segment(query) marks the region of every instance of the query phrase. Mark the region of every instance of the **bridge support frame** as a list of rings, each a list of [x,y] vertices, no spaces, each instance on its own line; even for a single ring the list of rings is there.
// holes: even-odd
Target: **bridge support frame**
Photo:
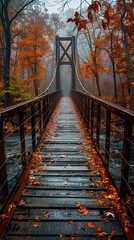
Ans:
[[[57,66],[56,75],[56,90],[60,90],[61,89],[60,76],[60,66],[63,65],[70,65],[72,70],[72,74],[71,79],[72,79],[71,84],[71,90],[75,90],[75,38],[74,36],[70,37],[62,37],[56,36],[56,62]],[[66,47],[65,45],[66,43]]]

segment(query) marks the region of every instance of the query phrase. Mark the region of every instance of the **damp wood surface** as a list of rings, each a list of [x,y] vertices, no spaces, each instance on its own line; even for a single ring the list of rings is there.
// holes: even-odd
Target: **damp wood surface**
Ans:
[[[106,197],[108,193],[102,178],[101,174],[94,169],[93,162],[94,151],[92,147],[90,138],[82,126],[81,120],[73,106],[69,98],[65,97],[61,99],[58,110],[52,116],[39,149],[34,155],[34,163],[31,168],[29,177],[26,184],[19,202],[17,203],[15,211],[11,219],[3,239],[12,240],[31,239],[40,240],[44,239],[49,240],[66,239],[64,240],[109,239],[113,239],[124,240],[125,238],[123,231],[114,210],[111,206],[110,199]]]

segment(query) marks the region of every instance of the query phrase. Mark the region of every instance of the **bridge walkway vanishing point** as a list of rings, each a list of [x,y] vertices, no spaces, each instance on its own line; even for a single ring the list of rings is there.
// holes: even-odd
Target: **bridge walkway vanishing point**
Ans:
[[[111,204],[111,196],[115,196],[113,202],[118,201],[114,187],[110,183],[102,167],[99,157],[93,148],[93,144],[81,120],[69,98],[63,97],[54,112],[49,122],[41,144],[33,156],[30,167],[29,175],[21,196],[16,202],[13,202],[14,212],[11,218],[10,222],[2,239],[20,240],[23,239],[48,239],[68,239],[72,240],[76,239],[80,240],[91,239],[126,239],[118,219]],[[107,184],[109,187],[107,190]]]

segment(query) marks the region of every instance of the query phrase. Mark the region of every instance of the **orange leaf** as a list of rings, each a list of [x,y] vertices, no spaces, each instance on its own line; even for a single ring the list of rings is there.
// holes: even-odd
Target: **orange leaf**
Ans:
[[[108,24],[110,22],[110,18],[108,10],[105,10],[104,16],[107,21]]]
[[[60,238],[64,238],[65,236],[65,234],[64,233],[60,233]]]
[[[98,227],[96,227],[96,232],[98,232],[98,233],[102,231],[101,227],[96,226]]]
[[[93,223],[94,222],[88,222],[87,225],[88,227],[93,228],[95,227]]]
[[[77,19],[79,17],[79,13],[76,11],[74,15]]]
[[[106,232],[102,232],[98,234],[98,237],[102,237],[107,235],[107,233]]]
[[[93,8],[94,6],[94,11],[97,12],[99,11],[100,7],[100,5],[98,1],[94,1]]]
[[[72,224],[73,222],[73,220],[69,220],[68,222],[67,220],[67,223]]]
[[[40,216],[36,216],[35,220],[39,222],[41,220]]]
[[[82,205],[81,202],[77,202],[76,205],[78,207],[80,207]]]
[[[108,194],[110,195],[106,196],[106,198],[111,199],[113,199],[117,197],[113,194]]]
[[[107,26],[106,24],[103,19],[102,21],[102,26],[105,31]]]
[[[129,232],[129,228],[127,227],[124,228],[124,229],[127,234]]]
[[[88,214],[88,210],[86,208],[83,213],[84,217],[85,216]]]
[[[70,18],[66,21],[69,22],[73,22],[75,20],[72,18]]]

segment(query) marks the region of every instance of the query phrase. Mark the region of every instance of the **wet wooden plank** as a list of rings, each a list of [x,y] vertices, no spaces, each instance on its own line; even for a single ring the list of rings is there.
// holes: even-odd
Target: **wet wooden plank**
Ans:
[[[28,220],[28,221],[36,218],[36,216],[40,216],[42,222],[43,221],[51,221],[58,220],[65,221],[67,220],[79,221],[83,220],[88,221],[106,221],[110,220],[114,221],[118,219],[115,217],[106,217],[106,209],[96,210],[94,210],[90,209],[89,214],[88,214],[85,216],[82,215],[84,214],[79,213],[77,209],[55,209],[41,208],[43,209],[36,209],[34,212],[33,209],[25,208],[18,207],[16,210],[15,214],[14,214],[12,219],[15,220]],[[48,213],[48,217],[46,219],[46,213]],[[71,221],[70,222],[71,225]]]
[[[71,176],[82,177],[80,176],[90,177],[91,174],[91,177],[93,177],[93,174],[88,173],[90,172],[88,171],[83,171],[85,172],[77,171],[53,171],[55,170],[51,171],[47,171],[47,172],[43,170],[39,170],[36,174],[36,172],[34,172],[34,176],[38,176],[38,175],[42,176],[46,175],[44,176],[67,176],[65,177]]]
[[[33,206],[31,207],[36,208],[40,207],[41,208],[46,207],[50,207],[69,208],[71,207],[76,208],[76,206],[78,210],[78,207],[76,205],[77,202],[79,202],[86,207],[94,208],[98,209],[106,206],[108,205],[100,205],[98,199],[91,198],[87,198],[89,199],[82,197],[84,198],[69,198],[63,197],[65,198],[59,197],[55,198],[45,197],[33,197],[29,198],[26,196],[22,196],[22,200],[24,201],[24,207]],[[110,201],[108,201],[106,198],[105,203]]]
[[[29,181],[31,181],[30,179],[34,179],[36,181],[40,181],[44,183],[51,182],[68,184],[66,183],[80,183],[84,185],[87,185],[92,186],[93,184],[99,187],[101,186],[101,187],[103,186],[103,182],[101,180],[100,176],[95,176],[91,177],[90,174],[88,177],[82,176],[78,177],[80,176],[74,176],[76,177],[71,176],[67,177],[63,177],[55,176],[57,177],[53,176],[52,177],[48,176],[50,177],[43,175],[45,176],[40,175],[35,177],[33,175],[29,177]]]
[[[75,189],[75,191],[65,189],[61,190],[47,189],[43,190],[45,189],[31,188],[25,188],[25,190],[23,192],[23,196],[28,197],[36,196],[41,197],[39,196],[47,197],[45,196],[50,197],[61,197],[80,198],[78,197],[83,198],[81,197],[86,198],[91,198],[96,197],[96,196],[98,193],[98,189],[95,190],[97,191],[89,190],[91,191],[81,190]],[[100,191],[101,196],[102,195],[105,195],[106,191],[105,193],[106,190],[104,189],[105,191]]]
[[[99,237],[95,238],[97,237],[92,237],[88,236],[88,238],[75,236],[71,235],[72,239],[73,240],[74,237],[74,240],[97,240],[98,238]],[[43,236],[27,236],[29,237],[25,239],[30,240],[44,240],[44,237],[46,236],[41,237]],[[69,240],[69,238],[67,237],[61,238],[60,236],[56,237],[58,236],[53,237],[55,238],[47,236],[47,240],[59,240],[63,239],[65,240]],[[7,240],[18,240],[18,235],[17,237],[12,235],[10,236],[8,236],[4,239]],[[121,236],[120,235],[120,239],[119,236],[114,236],[114,240],[126,240],[126,238]],[[24,237],[25,236],[20,236],[19,234],[19,240],[25,240]],[[105,239],[100,237],[99,240],[103,240]]]
[[[81,166],[77,165],[79,166],[42,166],[42,170],[45,169],[43,170],[50,171],[72,171],[70,172],[77,171],[81,171],[79,172],[83,171],[82,172],[84,171],[89,172],[89,169],[85,166]]]
[[[37,223],[37,221],[14,221],[12,220],[8,229],[8,234],[13,234],[13,235],[17,234],[17,236],[21,235],[25,236],[27,235],[36,236],[40,236],[44,235],[45,237],[50,236],[54,236],[52,237],[59,236],[61,232],[62,233],[69,237],[73,235],[83,236],[87,236],[89,235],[94,237],[98,235],[100,231],[101,232],[106,232],[108,236],[109,235],[110,235],[112,231],[116,231],[116,236],[122,236],[123,233],[121,228],[117,223],[117,221],[107,222],[104,225],[103,222],[98,221],[94,221],[94,223],[93,223],[95,227],[91,228],[87,226],[88,222],[89,221],[74,222],[74,220],[71,224],[65,221],[50,221],[52,222],[41,221]],[[99,232],[97,232],[98,227],[99,228]]]

